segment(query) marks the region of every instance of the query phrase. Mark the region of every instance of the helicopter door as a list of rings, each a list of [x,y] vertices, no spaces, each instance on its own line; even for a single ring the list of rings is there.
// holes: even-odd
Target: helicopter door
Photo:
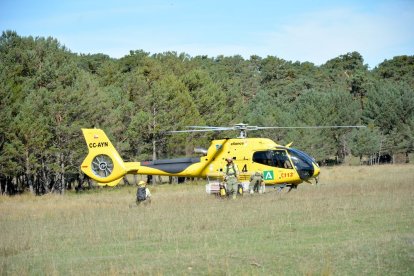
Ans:
[[[295,172],[286,150],[282,149],[277,149],[279,150],[273,150],[273,161],[275,166],[279,168],[277,171],[277,174],[279,181],[290,181],[295,177],[297,177],[297,174]]]

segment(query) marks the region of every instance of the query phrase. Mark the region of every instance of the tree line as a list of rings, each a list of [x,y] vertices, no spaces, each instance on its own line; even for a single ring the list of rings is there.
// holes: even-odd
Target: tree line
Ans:
[[[87,152],[80,128],[98,127],[105,130],[125,160],[144,160],[191,155],[195,146],[208,146],[210,139],[226,136],[231,137],[237,133],[168,134],[169,130],[181,129],[189,125],[227,126],[242,122],[262,126],[367,125],[365,129],[290,129],[249,132],[250,136],[270,138],[283,145],[293,141],[296,147],[307,152],[322,163],[332,160],[340,164],[349,155],[374,162],[386,154],[392,158],[397,154],[408,156],[413,151],[414,137],[414,56],[397,56],[390,60],[386,60],[373,69],[369,69],[359,52],[350,52],[330,60],[319,66],[309,62],[292,62],[273,56],[261,57],[252,55],[248,60],[240,56],[190,56],[184,53],[168,52],[153,54],[140,50],[133,50],[125,56],[116,60],[104,54],[75,54],[51,37],[23,37],[12,31],[4,31],[0,39],[0,193],[14,194],[29,189],[34,193],[63,192],[72,186],[72,180],[82,181],[79,167]]]

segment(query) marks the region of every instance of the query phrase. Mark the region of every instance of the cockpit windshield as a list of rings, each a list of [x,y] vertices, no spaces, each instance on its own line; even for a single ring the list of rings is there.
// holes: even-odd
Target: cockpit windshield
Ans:
[[[311,178],[314,172],[313,162],[314,163],[313,159],[309,156],[303,152],[293,148],[289,148],[288,151],[292,161],[294,164],[301,179],[305,180]]]

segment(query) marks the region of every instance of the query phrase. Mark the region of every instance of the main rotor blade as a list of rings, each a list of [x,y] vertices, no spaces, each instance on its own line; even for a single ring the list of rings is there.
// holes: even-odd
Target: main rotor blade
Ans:
[[[186,130],[182,130],[170,131],[167,132],[171,133],[184,133],[201,132],[209,132],[216,131],[229,130],[233,130],[231,129],[225,128],[221,129],[217,128],[218,129],[200,129]]]
[[[323,128],[364,128],[367,126],[359,125],[342,125],[320,126],[276,126],[266,127],[256,126],[252,126],[245,124],[238,124],[232,127],[210,126],[185,126],[189,128],[207,130],[205,131],[211,130],[215,131],[215,130],[219,131],[224,130],[239,130],[244,129],[249,130],[270,129],[302,129]]]
[[[343,125],[321,126],[274,126],[270,127],[250,126],[246,124],[237,124],[232,127],[210,126],[185,126],[192,129],[184,130],[180,130],[168,131],[168,133],[185,133],[204,132],[223,131],[227,131],[236,130],[241,131],[241,136],[246,137],[246,131],[250,131],[264,129],[318,129],[341,128],[366,128],[366,126],[358,125]]]
[[[186,126],[187,128],[200,129],[221,129],[219,130],[228,129],[232,129],[232,127],[228,127],[214,126]]]
[[[278,127],[257,127],[257,129],[307,129],[330,128],[366,128],[366,126],[356,125],[346,125],[342,126],[296,126],[288,127],[284,126]]]

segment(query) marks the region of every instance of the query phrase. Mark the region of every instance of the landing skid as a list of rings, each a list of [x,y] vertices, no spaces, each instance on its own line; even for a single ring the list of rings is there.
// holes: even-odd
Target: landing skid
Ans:
[[[297,185],[289,184],[281,184],[277,186],[276,185],[275,190],[277,187],[277,191],[278,193],[283,192],[281,191],[285,188],[288,188],[287,193],[288,193],[293,189],[297,189]]]

